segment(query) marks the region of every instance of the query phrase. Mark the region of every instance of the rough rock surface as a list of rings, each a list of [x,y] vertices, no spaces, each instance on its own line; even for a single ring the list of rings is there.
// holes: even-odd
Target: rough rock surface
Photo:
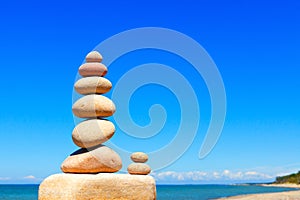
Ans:
[[[83,174],[58,174],[52,175],[44,180],[39,187],[39,200],[110,200],[156,200],[156,192],[155,181],[153,177],[149,176],[135,176],[127,174],[113,174],[101,173],[93,175]]]

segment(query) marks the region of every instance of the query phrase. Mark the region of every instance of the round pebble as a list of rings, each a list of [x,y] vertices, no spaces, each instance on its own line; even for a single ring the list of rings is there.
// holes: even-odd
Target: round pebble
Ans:
[[[74,143],[78,146],[83,148],[87,148],[95,146],[103,143],[110,139],[114,134],[115,130],[115,127],[113,123],[107,120],[93,119],[91,120],[87,120],[80,123],[75,127],[72,133],[72,138]]]
[[[102,94],[108,92],[109,92],[112,87],[112,83],[108,80],[106,78],[100,77],[85,77],[87,78],[82,78],[77,81],[74,86],[75,90],[79,93],[84,95],[89,94],[96,94],[94,93]]]
[[[107,72],[107,67],[101,63],[85,63],[81,65],[79,69],[79,74],[84,77],[93,76],[105,76]]]
[[[134,175],[146,175],[150,173],[151,171],[151,169],[147,164],[143,163],[133,163],[129,165],[127,169],[128,173]]]
[[[87,95],[81,98],[74,103],[72,109],[73,113],[78,117],[83,118],[107,117],[113,115],[116,109],[114,104],[111,100],[106,97],[101,95],[91,94],[92,95]]]
[[[144,163],[148,161],[148,155],[142,152],[136,152],[131,154],[131,159],[133,162],[140,163]]]
[[[98,63],[102,62],[103,57],[102,56],[99,52],[95,51],[91,51],[93,52],[88,53],[86,57],[86,62],[100,62]]]

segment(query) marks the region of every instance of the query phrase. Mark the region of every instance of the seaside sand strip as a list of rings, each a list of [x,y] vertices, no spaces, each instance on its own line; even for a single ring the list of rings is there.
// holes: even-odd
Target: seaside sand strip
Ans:
[[[283,187],[288,188],[299,188],[300,190],[300,185],[298,184],[261,184],[261,186],[268,187],[282,187],[285,188]]]
[[[223,199],[232,199],[249,200],[300,200],[300,191],[291,191],[289,192],[285,192],[273,193],[259,194],[247,195],[237,196],[225,198],[220,198]]]
[[[256,194],[244,195],[236,196],[224,198],[219,198],[222,199],[231,199],[250,200],[300,200],[300,190],[298,191],[290,191],[286,192],[270,193]],[[269,187],[279,187],[296,188],[300,188],[300,185],[292,184],[262,184],[262,186]]]

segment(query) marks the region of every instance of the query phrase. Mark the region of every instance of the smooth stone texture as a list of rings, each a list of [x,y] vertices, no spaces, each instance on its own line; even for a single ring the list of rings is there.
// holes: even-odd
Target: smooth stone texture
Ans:
[[[151,169],[147,164],[143,163],[133,163],[129,165],[127,169],[128,173],[132,174],[133,175],[146,175],[150,173],[151,171]]]
[[[106,78],[100,77],[85,77],[87,78],[82,78],[77,81],[74,86],[75,90],[80,94],[86,95],[87,94],[94,94],[98,93],[102,94],[108,92],[109,92],[112,87],[112,83],[108,80]]]
[[[104,65],[100,63],[84,63],[86,64],[82,64],[79,69],[79,74],[84,77],[95,76],[105,76],[107,72],[107,67]]]
[[[87,120],[80,123],[75,127],[72,133],[72,138],[74,143],[78,146],[83,148],[87,148],[95,146],[101,144],[106,141],[110,139],[114,134],[115,130],[115,127],[113,123],[107,120],[93,119],[91,120]]]
[[[92,94],[93,95],[89,95],[82,97],[75,102],[72,108],[73,113],[78,117],[83,118],[104,117],[112,116],[116,109],[114,104],[111,100],[106,97],[105,96]]]
[[[114,151],[108,147],[107,147],[103,145],[98,146],[100,147],[90,148],[89,151],[86,149],[80,149],[75,152],[65,159],[61,166],[61,170],[66,173],[90,173],[111,172],[115,172],[119,171],[122,167],[122,161],[119,155]]]
[[[142,152],[136,152],[131,154],[131,159],[133,162],[140,163],[144,163],[148,161],[148,155]]]
[[[39,200],[118,200],[156,200],[156,192],[155,181],[153,177],[149,176],[134,176],[127,174],[115,174],[101,173],[96,175],[80,174],[55,174],[48,177],[40,184],[39,189]]]
[[[102,56],[99,52],[95,51],[91,51],[93,52],[88,53],[85,59],[87,63],[88,62],[100,62],[98,63],[102,62],[103,57]]]

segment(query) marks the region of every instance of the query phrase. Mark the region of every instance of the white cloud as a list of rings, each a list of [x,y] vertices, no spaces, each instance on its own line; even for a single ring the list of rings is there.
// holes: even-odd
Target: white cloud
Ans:
[[[11,178],[9,177],[0,177],[0,181],[4,181],[11,180]]]
[[[264,166],[258,167],[251,169],[247,170],[251,172],[255,172],[259,171],[259,172],[268,174],[274,177],[288,175],[288,174],[297,173],[299,171],[300,167],[300,163],[290,163],[290,164],[278,166]]]
[[[222,171],[215,171],[211,172],[197,171],[182,172],[168,171],[156,173],[151,173],[158,182],[174,181],[179,182],[186,182],[207,181],[246,181],[244,182],[250,181],[254,181],[267,180],[275,178],[275,177],[270,175],[254,171],[245,171],[247,172],[237,171],[233,172],[229,170],[226,170]]]
[[[22,178],[25,179],[33,180],[38,179],[36,177],[32,175],[29,175],[24,177]]]
[[[254,171],[248,171],[250,172],[246,172],[245,175],[257,175],[259,173]]]

